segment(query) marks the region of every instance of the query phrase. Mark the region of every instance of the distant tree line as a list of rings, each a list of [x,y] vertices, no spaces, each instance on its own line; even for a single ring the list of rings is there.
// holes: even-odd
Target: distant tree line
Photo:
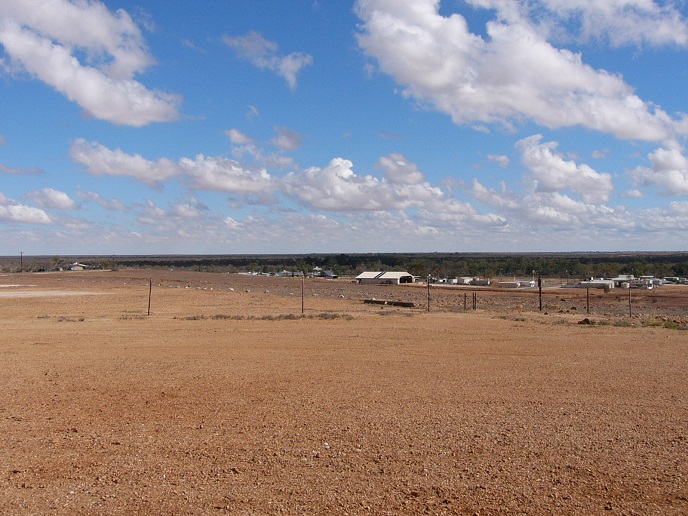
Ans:
[[[95,269],[142,268],[194,270],[208,272],[234,272],[249,271],[261,273],[274,273],[282,271],[311,271],[316,267],[333,270],[339,276],[354,276],[364,271],[406,271],[416,276],[455,277],[507,278],[512,276],[527,277],[531,275],[572,280],[591,277],[614,277],[621,274],[688,277],[688,252],[668,253],[650,253],[405,253],[315,254],[293,255],[199,255],[123,256],[22,257],[24,272],[58,270],[76,262],[84,263]],[[20,266],[19,257],[0,257],[0,269],[5,272],[17,272]]]

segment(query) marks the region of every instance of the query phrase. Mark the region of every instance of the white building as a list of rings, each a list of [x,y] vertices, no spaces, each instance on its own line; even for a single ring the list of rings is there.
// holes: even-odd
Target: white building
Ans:
[[[359,284],[394,284],[396,285],[404,283],[414,283],[414,277],[410,274],[406,272],[381,272],[377,271],[375,272],[364,272],[358,275],[356,279]]]
[[[496,286],[500,288],[517,288],[521,287],[521,285],[519,281],[501,281],[496,283]]]
[[[613,289],[615,286],[615,280],[595,279],[589,280],[580,282],[580,286],[583,288],[609,289]]]
[[[629,288],[630,283],[635,280],[634,275],[630,274],[622,274],[612,279],[616,287]]]

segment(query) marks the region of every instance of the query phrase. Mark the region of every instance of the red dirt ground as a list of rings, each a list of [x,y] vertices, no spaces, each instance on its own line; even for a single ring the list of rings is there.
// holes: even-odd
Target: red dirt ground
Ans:
[[[528,513],[533,514],[685,514],[688,510],[688,333],[684,331],[687,290],[677,286],[632,293],[630,317],[627,292],[590,293],[590,315],[585,291],[546,288],[543,312],[539,312],[537,292],[469,291],[432,288],[429,314],[426,287],[377,287],[307,279],[293,279],[141,270],[137,271],[0,275],[0,436],[0,453],[3,458],[0,511],[6,514],[224,514],[418,514]],[[415,302],[415,309],[362,303],[370,299]],[[477,310],[471,310],[473,292],[477,295]]]

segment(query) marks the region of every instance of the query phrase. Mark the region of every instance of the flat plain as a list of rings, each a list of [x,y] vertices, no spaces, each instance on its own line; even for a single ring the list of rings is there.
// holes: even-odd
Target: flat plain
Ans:
[[[0,275],[0,457],[0,512],[7,514],[495,514],[684,514],[688,512],[688,333],[685,329],[688,287],[670,286],[650,291],[593,292],[546,287],[541,311],[537,292],[431,288],[430,295],[424,286],[364,286],[347,281],[144,270]],[[413,308],[394,306],[395,300],[414,304]]]

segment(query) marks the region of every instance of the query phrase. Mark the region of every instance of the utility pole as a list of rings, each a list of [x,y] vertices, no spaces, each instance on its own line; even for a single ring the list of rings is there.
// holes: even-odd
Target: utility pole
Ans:
[[[430,289],[431,275],[429,274],[427,278],[427,311],[430,312],[430,300],[431,298],[430,293]]]
[[[150,316],[151,312],[151,307],[152,287],[152,278],[150,278],[149,281],[149,285],[148,304],[148,308],[147,315]]]
[[[586,288],[586,310],[587,314],[590,314],[590,300],[589,293],[590,289],[588,288]]]
[[[24,272],[23,271],[23,251],[20,251],[20,273]]]
[[[541,277],[538,277],[538,281],[539,299],[539,310],[541,313],[543,308],[542,303],[542,282]]]

